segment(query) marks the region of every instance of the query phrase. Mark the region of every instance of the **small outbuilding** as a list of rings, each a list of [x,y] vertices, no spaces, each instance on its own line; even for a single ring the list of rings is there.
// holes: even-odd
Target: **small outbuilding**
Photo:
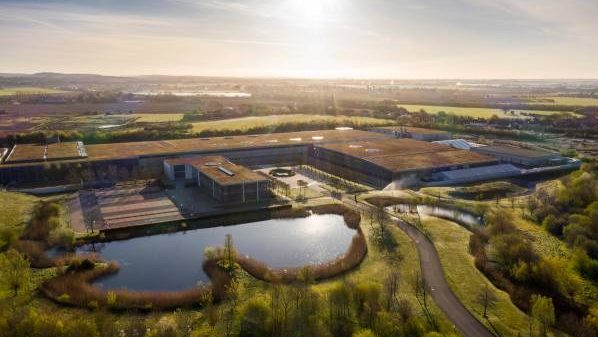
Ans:
[[[223,203],[234,203],[257,202],[265,200],[270,198],[270,179],[243,166],[234,163],[221,156],[203,156],[199,157],[194,157],[171,159],[164,160],[164,172],[167,178],[172,181],[181,180],[189,181],[195,183],[216,200]]]

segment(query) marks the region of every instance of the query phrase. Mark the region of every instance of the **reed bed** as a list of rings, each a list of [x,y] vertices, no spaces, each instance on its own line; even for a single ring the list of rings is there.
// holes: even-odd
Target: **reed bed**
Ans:
[[[367,254],[367,241],[360,227],[361,215],[355,211],[338,204],[327,204],[318,206],[295,209],[287,209],[276,211],[272,214],[274,218],[290,218],[305,217],[311,214],[335,214],[343,216],[345,222],[348,227],[357,230],[357,234],[353,238],[350,246],[345,254],[334,260],[329,262],[301,267],[285,269],[272,269],[266,264],[250,257],[246,256],[237,256],[236,261],[247,273],[260,280],[270,282],[290,283],[302,281],[306,268],[309,268],[310,276],[316,281],[324,280],[335,277],[355,268],[361,263]]]
[[[103,265],[97,265],[93,269],[80,271],[67,271],[43,284],[41,288],[43,294],[52,300],[61,304],[92,309],[104,307],[114,311],[135,310],[144,311],[173,309],[187,307],[200,307],[208,301],[218,301],[224,298],[226,289],[230,282],[230,276],[219,267],[215,261],[208,260],[204,264],[204,269],[212,281],[212,285],[193,288],[180,291],[132,291],[124,289],[105,290],[93,285],[92,282],[98,279],[118,272],[119,266],[114,262],[110,262]]]
[[[367,254],[367,245],[365,237],[360,229],[358,234],[353,237],[351,245],[345,254],[335,260],[325,263],[315,265],[286,269],[272,269],[267,264],[246,256],[237,256],[237,263],[250,275],[262,281],[276,283],[289,283],[300,282],[305,276],[304,272],[308,267],[310,275],[314,281],[319,281],[332,278],[343,274],[357,267],[363,260]]]
[[[13,243],[13,248],[25,256],[29,261],[31,268],[46,268],[53,267],[55,264],[53,259],[46,255],[47,244],[41,241],[27,240],[20,240]]]
[[[399,204],[408,204],[406,205],[418,203],[418,200],[409,198],[394,197],[388,196],[375,196],[373,197],[369,197],[365,199],[366,202],[377,207],[384,207],[393,206]]]

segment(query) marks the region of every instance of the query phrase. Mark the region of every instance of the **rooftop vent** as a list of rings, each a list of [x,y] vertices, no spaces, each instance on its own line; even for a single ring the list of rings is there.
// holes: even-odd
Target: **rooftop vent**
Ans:
[[[220,164],[220,162],[207,162],[206,161],[205,166],[212,167],[219,166]]]
[[[355,144],[351,144],[350,143],[349,148],[361,148],[364,146]]]
[[[312,137],[312,140],[322,140],[325,138],[322,136],[316,136]]]
[[[298,142],[302,141],[302,138],[290,138],[290,141],[294,141]]]
[[[368,153],[377,153],[381,151],[380,149],[366,149],[365,152]]]
[[[219,166],[218,169],[222,172],[229,176],[234,176],[235,174],[231,171],[221,166]]]

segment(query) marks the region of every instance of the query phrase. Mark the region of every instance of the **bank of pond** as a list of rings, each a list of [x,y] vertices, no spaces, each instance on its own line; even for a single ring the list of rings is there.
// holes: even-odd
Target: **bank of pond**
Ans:
[[[366,202],[377,207],[382,207],[388,212],[396,214],[417,214],[437,217],[452,221],[471,230],[478,228],[484,225],[483,209],[478,210],[471,207],[467,207],[450,203],[446,201],[438,201],[434,199],[410,199],[397,197],[381,196],[365,198]]]
[[[88,243],[78,247],[75,254],[64,264],[68,266],[55,278],[45,283],[41,289],[52,299],[65,304],[80,306],[109,306],[121,309],[141,308],[150,309],[176,308],[180,306],[199,305],[203,294],[210,292],[215,300],[221,299],[227,284],[233,275],[219,267],[218,261],[223,258],[218,254],[205,254],[206,249],[223,246],[227,235],[231,235],[238,265],[252,276],[263,281],[289,283],[299,280],[302,269],[309,268],[315,281],[339,275],[359,265],[367,253],[367,243],[359,226],[360,220],[359,213],[337,204],[304,208],[273,211],[269,219],[238,224],[206,227],[113,241]],[[86,257],[94,263],[85,262]]]

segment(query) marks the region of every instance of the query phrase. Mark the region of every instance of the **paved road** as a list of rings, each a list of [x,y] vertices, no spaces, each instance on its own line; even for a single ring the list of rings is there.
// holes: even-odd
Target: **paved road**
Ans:
[[[415,243],[418,251],[423,279],[435,302],[441,309],[455,326],[467,337],[497,337],[492,333],[466,309],[458,298],[452,291],[446,281],[441,263],[436,249],[433,243],[421,232],[416,228],[408,224],[389,214],[395,220],[398,225]],[[343,198],[343,202],[356,206],[361,209],[366,209],[370,206],[361,203],[357,203],[353,200],[349,198]]]

